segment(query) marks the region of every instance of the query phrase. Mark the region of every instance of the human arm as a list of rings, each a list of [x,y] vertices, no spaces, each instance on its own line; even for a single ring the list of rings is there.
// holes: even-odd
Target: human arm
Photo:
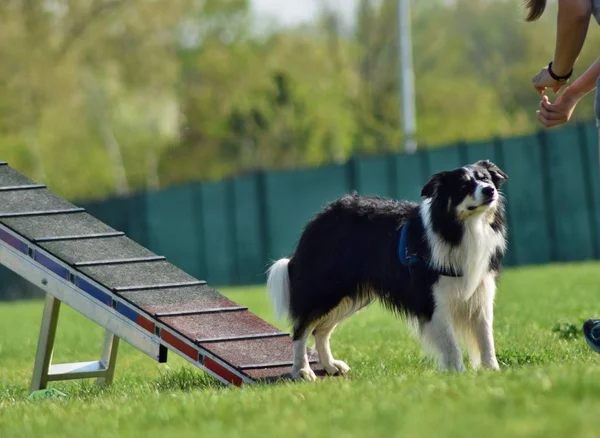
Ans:
[[[600,75],[600,56],[586,71],[569,86],[565,88],[564,92],[560,95],[554,104],[550,103],[546,95],[543,97],[537,112],[537,117],[544,126],[549,127],[557,126],[568,122],[577,104],[583,97],[596,88],[596,82]]]
[[[581,51],[587,35],[592,9],[592,4],[591,0],[558,0],[557,30],[554,57],[552,63],[552,72],[557,76],[567,76],[572,69]],[[560,81],[553,78],[549,71],[549,67],[544,67],[532,80],[534,86],[540,95],[548,88],[552,88],[556,93],[566,82],[566,80]]]
[[[592,4],[591,0],[559,0],[558,5],[557,28],[557,33],[554,58],[552,68],[553,72],[558,76],[563,76],[569,73],[573,67],[581,51],[587,35],[592,9]]]

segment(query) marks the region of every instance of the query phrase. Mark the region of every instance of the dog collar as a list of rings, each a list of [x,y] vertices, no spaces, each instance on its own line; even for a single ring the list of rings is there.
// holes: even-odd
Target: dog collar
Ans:
[[[426,259],[417,253],[419,252],[410,246],[408,228],[409,230],[410,220],[401,226],[398,250],[398,255],[401,263],[409,268],[409,269],[416,264],[425,264],[428,269],[435,272],[440,275],[451,277],[462,277],[462,273],[447,269],[432,269]]]

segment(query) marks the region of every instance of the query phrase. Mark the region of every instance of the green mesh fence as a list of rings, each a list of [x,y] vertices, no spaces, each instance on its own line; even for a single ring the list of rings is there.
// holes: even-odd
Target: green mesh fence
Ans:
[[[600,257],[600,173],[598,169],[600,165],[599,149],[598,130],[593,124],[580,126],[581,139],[584,161],[586,165],[585,169],[587,173],[587,186],[588,204],[590,208],[591,224],[591,235],[593,240],[594,254],[594,258]]]
[[[233,198],[231,200],[231,206],[233,213],[234,234],[236,239],[233,256],[235,261],[235,284],[257,284],[263,282],[263,274],[266,270],[267,247],[266,232],[263,226],[263,215],[261,195],[262,182],[261,175],[239,177],[232,181]]]
[[[333,200],[349,191],[349,174],[347,166],[327,166],[327,167],[286,172],[275,172],[265,174],[265,209],[267,229],[269,234],[267,253],[269,258],[278,258],[289,255],[293,249],[307,221],[328,202]]]
[[[227,181],[222,183],[203,184],[199,186],[200,204],[200,214],[195,218],[201,223],[204,246],[204,255],[206,262],[206,273],[202,277],[212,285],[235,284],[235,271],[237,263],[234,250],[236,243],[236,239],[232,215],[232,192]]]
[[[187,185],[170,188],[162,191],[147,194],[146,202],[147,237],[146,246],[157,254],[165,256],[169,261],[192,275],[202,278],[206,273],[206,263],[204,251],[204,243],[196,199],[197,185]]]
[[[551,260],[550,245],[549,212],[547,211],[545,178],[543,172],[543,163],[540,144],[538,136],[530,136],[510,139],[502,142],[502,151],[504,159],[503,168],[510,178],[506,184],[504,190],[507,200],[507,207],[509,212],[510,248],[516,264],[538,264],[545,263]]]
[[[397,199],[406,200],[417,202],[422,198],[420,194],[422,188],[429,178],[429,174],[427,168],[427,151],[419,151],[412,155],[398,155],[394,157],[394,166],[396,170],[395,178],[396,192]]]
[[[462,147],[458,145],[450,147],[431,149],[426,150],[428,167],[427,177],[443,170],[453,169],[454,168],[459,167],[465,164],[463,157],[461,157]]]
[[[542,168],[542,173],[546,175],[545,181],[549,215],[550,240],[553,260],[562,261],[567,261],[592,258],[594,252],[591,215],[593,208],[588,197],[590,186],[588,181],[587,168],[583,154],[584,150],[580,145],[579,131],[575,125],[561,129],[551,135],[547,134],[543,136],[544,145],[541,150],[545,158]]]
[[[419,202],[422,187],[433,173],[484,159],[493,161],[505,170],[510,178],[505,187],[509,228],[509,248],[506,265],[541,264],[556,261],[578,261],[600,257],[600,180],[597,130],[593,124],[582,124],[544,131],[534,135],[432,149],[423,149],[412,155],[400,154],[354,158],[346,164],[283,172],[268,172],[246,175],[218,183],[194,183],[154,192],[79,204],[96,216],[198,278],[205,279],[215,286],[263,283],[268,262],[292,252],[307,221],[327,203],[352,190],[367,195],[378,195]],[[7,270],[0,267],[0,298],[36,296],[35,291]]]
[[[387,197],[395,197],[396,190],[395,181],[394,156],[378,156],[359,159],[354,162],[356,175],[356,191],[362,195],[377,195]]]

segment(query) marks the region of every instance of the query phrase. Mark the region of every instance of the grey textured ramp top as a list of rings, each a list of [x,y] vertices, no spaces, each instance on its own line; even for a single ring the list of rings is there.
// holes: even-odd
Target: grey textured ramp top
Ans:
[[[39,242],[39,245],[63,260],[70,264],[80,264],[105,261],[131,259],[157,257],[154,253],[130,239],[124,236],[116,235],[112,237],[80,238],[69,240],[59,240]]]
[[[70,233],[77,235],[107,233],[117,231],[85,212],[69,214],[60,214],[44,216],[38,216],[14,218],[6,218],[2,220],[4,224],[11,228],[30,240],[36,240],[41,238],[58,237],[66,235],[64,230],[68,228]]]
[[[0,239],[36,260],[38,255],[47,261],[45,267],[52,266],[71,280],[73,284],[98,299],[97,305],[109,305],[126,315],[159,339],[165,346],[190,359],[200,367],[217,375],[224,380],[237,385],[243,381],[272,380],[289,377],[293,356],[291,337],[209,286],[206,281],[200,280],[178,268],[163,257],[142,246],[69,202],[50,192],[44,185],[38,184],[11,168],[5,162],[0,162]],[[309,353],[311,365],[317,375],[323,376],[323,369],[317,362],[315,356]],[[18,242],[6,230],[16,233],[26,241],[25,248]],[[125,311],[121,307],[123,301],[137,310]],[[105,289],[95,289],[94,282]]]

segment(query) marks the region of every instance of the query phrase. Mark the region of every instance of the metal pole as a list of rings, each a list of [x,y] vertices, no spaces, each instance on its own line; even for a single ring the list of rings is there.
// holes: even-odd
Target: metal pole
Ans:
[[[412,62],[412,46],[411,29],[410,0],[398,0],[398,24],[399,30],[398,34],[399,40],[400,77],[401,93],[401,107],[402,125],[404,129],[404,146],[406,151],[410,153],[414,153],[417,147],[416,138],[416,117],[414,87],[414,74]]]

